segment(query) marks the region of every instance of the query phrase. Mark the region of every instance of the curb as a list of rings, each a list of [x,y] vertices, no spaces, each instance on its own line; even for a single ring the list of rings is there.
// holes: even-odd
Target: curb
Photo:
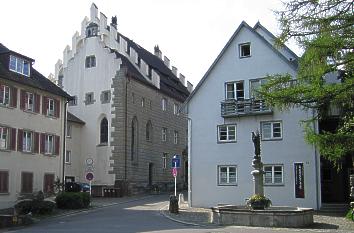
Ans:
[[[159,209],[160,214],[172,221],[186,225],[194,226],[203,227],[208,227],[208,225],[201,224],[195,223],[187,222],[180,220],[174,218],[164,213],[163,210],[168,209],[168,204],[163,207]]]

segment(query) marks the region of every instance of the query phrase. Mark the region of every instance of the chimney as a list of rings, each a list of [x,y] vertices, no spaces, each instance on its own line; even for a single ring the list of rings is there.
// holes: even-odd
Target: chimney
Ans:
[[[172,66],[172,72],[177,78],[177,73],[178,71],[176,67]]]
[[[162,54],[161,50],[160,50],[158,45],[157,44],[154,48],[154,55],[158,57],[158,58],[162,60]]]
[[[164,57],[164,63],[169,69],[170,67],[170,61],[165,55]]]
[[[191,93],[193,90],[193,86],[188,80],[187,82],[187,90]]]
[[[111,26],[112,26],[117,29],[117,16],[115,16],[111,18]]]
[[[180,73],[179,75],[179,79],[180,81],[183,85],[184,87],[185,85],[185,76],[184,75]]]

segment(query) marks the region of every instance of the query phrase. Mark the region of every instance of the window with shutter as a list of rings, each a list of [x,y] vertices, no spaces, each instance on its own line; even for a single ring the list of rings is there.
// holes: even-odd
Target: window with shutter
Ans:
[[[44,193],[53,193],[54,191],[54,174],[45,174],[44,177],[44,185],[43,189]]]
[[[9,191],[9,175],[8,171],[0,171],[0,193],[8,193]]]
[[[6,106],[10,106],[10,87],[5,85],[1,85],[0,88],[0,105]]]
[[[11,134],[10,132],[11,137],[10,144],[10,150],[16,150],[16,130],[15,128],[11,128]]]
[[[17,145],[17,149],[18,151],[22,151],[23,150],[22,145],[23,147],[23,140],[22,142],[23,138],[23,130],[19,129],[18,130]]]
[[[25,110],[26,98],[26,94],[25,90],[21,90],[20,95],[20,108],[21,110]]]
[[[37,114],[38,113],[40,112],[40,95],[36,94],[35,95],[35,106],[34,110]]]
[[[9,149],[9,137],[10,139],[9,133],[9,129],[6,127],[4,127],[0,126],[0,149]]]
[[[17,88],[13,87],[10,90],[10,107],[12,107],[16,108],[17,106]]]
[[[59,136],[55,136],[55,140],[54,147],[55,145],[54,150],[54,155],[59,155],[60,143],[60,137]]]
[[[32,193],[33,191],[33,173],[31,172],[22,172],[21,175],[21,193]]]
[[[39,133],[36,133],[35,131],[34,136],[34,147],[33,152],[35,153],[39,153]]]

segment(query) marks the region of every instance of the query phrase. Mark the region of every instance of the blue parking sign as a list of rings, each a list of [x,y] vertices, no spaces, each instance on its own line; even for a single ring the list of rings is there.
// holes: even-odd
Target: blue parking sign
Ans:
[[[174,168],[180,168],[180,156],[178,155],[174,155],[172,159],[172,162],[171,167]]]

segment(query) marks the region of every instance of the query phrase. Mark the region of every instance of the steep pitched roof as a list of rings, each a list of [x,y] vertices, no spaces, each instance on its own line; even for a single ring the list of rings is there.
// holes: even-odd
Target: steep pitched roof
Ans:
[[[85,122],[80,119],[73,114],[69,112],[67,112],[67,120],[71,122],[76,122],[74,123],[83,124],[84,126]]]
[[[165,94],[184,102],[190,93],[187,89],[172,72],[164,63],[163,61],[156,56],[145,49],[133,41],[122,34],[118,33],[118,36],[120,36],[126,40],[129,47],[133,48],[137,52],[139,57],[143,60],[153,69],[159,74],[160,78],[160,90]],[[134,66],[135,65],[130,65],[130,69],[135,71],[133,73],[138,73],[141,78],[145,80],[146,83],[148,83],[146,80]],[[128,59],[125,60],[130,63]]]
[[[251,27],[244,21],[242,21],[238,28],[236,30],[226,44],[212,64],[202,78],[193,91],[186,100],[184,104],[185,105],[192,99],[195,94],[206,80],[210,73],[231,44],[234,39],[238,34],[243,27],[247,28],[248,29],[252,32],[265,43],[265,45],[269,47],[283,60],[288,63],[290,67],[292,67],[295,71],[297,68],[297,63],[292,61],[290,61],[281,53],[268,41],[255,30],[256,29]],[[288,49],[291,51],[289,48]]]
[[[26,77],[22,75],[15,72],[10,71],[7,66],[3,62],[0,58],[0,78],[6,79],[18,83],[36,88],[43,90],[56,95],[64,97],[71,100],[71,96],[53,83],[41,74],[31,66],[30,77]],[[16,52],[10,50],[2,44],[0,42],[0,57],[6,54],[14,54],[21,57],[25,58],[33,63],[34,60]]]

